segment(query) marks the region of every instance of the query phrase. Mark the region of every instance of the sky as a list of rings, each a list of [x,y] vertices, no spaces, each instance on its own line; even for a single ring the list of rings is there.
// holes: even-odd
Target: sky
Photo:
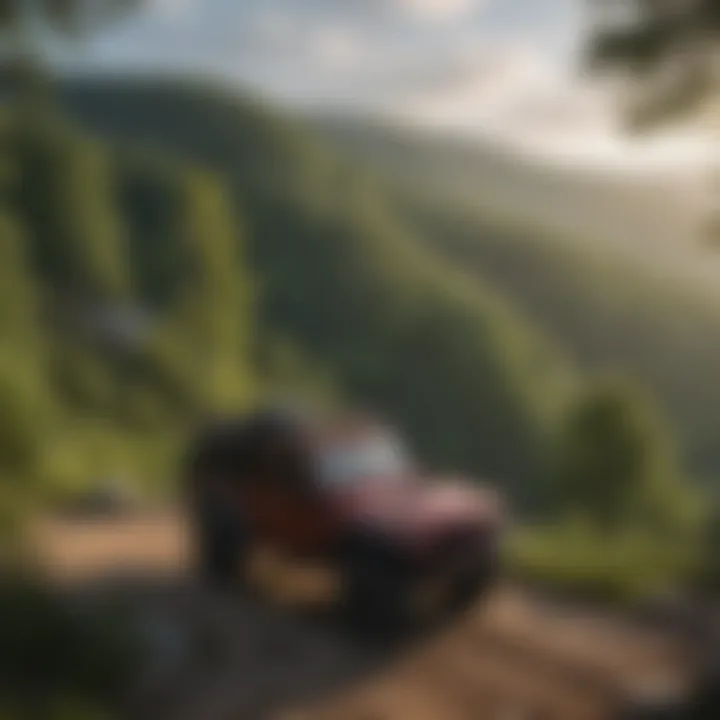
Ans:
[[[617,128],[616,115],[608,93],[579,75],[578,52],[583,35],[582,0],[150,0],[147,9],[104,34],[86,47],[80,63],[96,70],[183,70],[210,72],[258,89],[275,102],[340,110],[379,113],[473,137],[481,137],[562,160],[607,167],[692,168],[708,162],[708,140],[684,131],[638,143],[626,140]]]

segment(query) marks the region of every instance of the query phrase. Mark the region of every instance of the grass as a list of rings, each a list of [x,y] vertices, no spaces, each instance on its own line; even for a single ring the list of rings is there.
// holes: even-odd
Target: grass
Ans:
[[[506,549],[506,561],[511,573],[519,579],[539,586],[590,599],[630,602],[644,599],[680,587],[695,570],[692,549],[670,542],[660,542],[657,537],[638,531],[624,531],[611,535],[604,534],[581,522],[570,522],[553,526],[518,529],[509,539]]]

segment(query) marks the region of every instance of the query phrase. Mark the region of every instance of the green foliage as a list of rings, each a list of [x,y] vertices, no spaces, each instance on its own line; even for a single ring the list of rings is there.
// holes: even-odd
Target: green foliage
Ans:
[[[631,129],[644,129],[699,109],[705,101],[717,94],[718,88],[715,57],[720,39],[720,11],[715,0],[686,1],[677,3],[650,3],[643,0],[631,0],[625,4],[626,15],[632,20],[620,23],[608,12],[609,17],[603,17],[603,9],[607,10],[607,4],[601,0],[594,0],[593,4],[598,8],[598,19],[588,43],[588,64],[595,72],[617,67],[636,80],[635,97],[629,108],[628,118]]]
[[[42,423],[41,412],[44,408],[42,399],[36,395],[35,389],[23,382],[12,369],[0,366],[0,405],[2,409],[0,416],[0,472],[7,477],[33,469],[36,465],[42,439],[41,427]]]
[[[102,603],[90,607],[76,606],[34,581],[15,576],[4,578],[0,587],[0,716],[5,710],[11,717],[76,718],[84,717],[98,719],[112,716],[128,685],[138,672],[141,643],[128,614],[119,608]]]
[[[16,344],[18,340],[23,339],[27,342],[21,350],[26,351],[39,349],[37,343],[41,340],[32,332],[37,328],[39,304],[38,288],[31,271],[26,250],[26,238],[18,222],[6,212],[0,216],[0,327],[2,331],[0,342],[4,342],[3,349],[4,353],[19,349]],[[7,342],[12,337],[13,343]]]
[[[619,370],[648,390],[664,415],[672,419],[688,473],[710,485],[720,474],[720,385],[714,380],[720,360],[720,310],[713,289],[685,281],[696,269],[707,270],[707,256],[680,253],[676,269],[651,256],[638,239],[650,236],[660,245],[676,243],[690,231],[660,191],[594,179],[533,166],[486,148],[470,148],[467,143],[435,142],[431,138],[351,125],[333,129],[335,140],[347,153],[371,163],[419,239],[445,259],[511,299],[520,311],[569,355],[582,370],[600,374]]]
[[[38,289],[25,252],[24,237],[18,224],[7,215],[0,217],[0,408],[0,476],[5,480],[12,479],[16,474],[36,468],[41,450],[42,432],[53,412],[52,403],[45,399],[44,394],[47,389],[43,353],[43,339],[39,330],[39,302]]]
[[[582,511],[603,529],[611,531],[637,517],[639,512],[649,506],[667,483],[675,481],[677,470],[673,462],[670,435],[661,428],[649,404],[634,388],[618,383],[609,383],[589,390],[571,410],[559,453],[557,471],[558,497],[572,511]]]
[[[337,407],[348,402],[331,368],[323,367],[319,361],[308,358],[298,346],[282,337],[263,337],[255,354],[258,376],[258,397],[277,398],[280,405],[294,398],[299,402],[311,402]]]
[[[598,31],[593,43],[591,55],[596,62],[624,63],[639,71],[660,63],[663,59],[686,50],[689,44],[703,40],[707,42],[717,41],[720,36],[720,11],[715,0],[690,1],[675,3],[649,3],[642,0],[632,0],[626,3],[625,14],[630,19],[624,23],[612,15],[612,9],[606,7],[606,18],[601,7],[597,9]]]
[[[545,584],[590,595],[627,600],[697,582],[708,566],[704,553],[708,515],[702,494],[692,484],[683,479],[673,456],[671,439],[649,402],[632,385],[614,380],[589,388],[569,411],[552,476],[551,511],[546,525],[521,529],[511,538],[508,553],[511,566],[523,577]]]
[[[97,144],[64,131],[62,127],[50,121],[46,126],[17,129],[13,151],[19,177],[15,206],[24,219],[36,262],[47,279],[70,295],[90,296],[95,300],[119,299],[127,288],[128,274],[124,265],[122,229],[113,184],[113,170],[109,158]]]
[[[710,300],[628,267],[581,248],[572,249],[560,242],[536,236],[534,243],[529,233],[494,235],[481,227],[467,231],[464,240],[438,239],[449,254],[484,278],[490,276],[501,289],[512,294],[523,309],[572,354],[582,367],[595,372],[611,371],[618,367],[648,389],[665,414],[675,421],[685,458],[692,473],[710,480],[719,472],[720,389],[714,379],[720,356],[720,313]]]
[[[189,379],[196,383],[204,407],[209,411],[231,409],[250,400],[250,360],[252,280],[242,264],[243,239],[234,210],[222,186],[211,178],[197,174],[186,181],[178,197],[177,237],[179,241],[177,250],[184,265],[184,272],[179,284],[180,291],[170,310],[171,323],[179,323],[179,329],[184,338],[184,361],[187,365]]]
[[[506,555],[509,571],[525,581],[588,598],[626,602],[647,598],[653,594],[676,590],[697,575],[698,567],[697,549],[666,541],[662,536],[639,529],[630,527],[612,535],[599,531],[596,525],[580,518],[570,518],[548,526],[523,528],[514,533],[507,544]]]
[[[700,576],[701,584],[718,594],[720,590],[720,495],[711,496],[706,529],[704,561]]]

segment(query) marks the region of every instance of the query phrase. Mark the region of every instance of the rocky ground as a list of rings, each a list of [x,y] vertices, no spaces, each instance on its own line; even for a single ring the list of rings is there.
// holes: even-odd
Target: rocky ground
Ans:
[[[500,586],[465,617],[430,636],[399,641],[349,636],[320,613],[307,613],[299,604],[310,600],[292,589],[303,586],[295,570],[266,562],[253,595],[220,596],[200,587],[188,574],[182,523],[171,514],[144,517],[58,521],[41,525],[38,534],[39,559],[56,582],[80,597],[103,596],[123,601],[132,610],[148,649],[142,677],[128,699],[128,716],[140,720],[439,720],[606,720],[620,718],[630,698],[671,695],[684,690],[694,670],[695,649],[680,632],[662,630],[615,614],[544,600],[515,588]],[[323,586],[305,575],[304,588]]]

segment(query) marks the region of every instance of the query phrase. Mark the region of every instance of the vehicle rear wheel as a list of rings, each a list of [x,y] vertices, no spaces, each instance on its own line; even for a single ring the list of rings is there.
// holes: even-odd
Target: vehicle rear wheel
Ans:
[[[495,574],[491,567],[481,566],[457,578],[452,585],[447,609],[450,614],[454,616],[465,613],[474,605],[482,600],[492,586]]]
[[[398,636],[413,635],[434,629],[446,618],[449,604],[453,599],[453,587],[439,576],[436,582],[396,558],[366,556],[352,563],[345,574],[346,580],[343,597],[344,613],[352,628],[373,632],[379,632],[386,636]]]
[[[196,571],[202,581],[210,586],[226,588],[243,585],[249,544],[248,534],[239,518],[225,509],[207,508],[198,509],[193,520],[192,537]]]

